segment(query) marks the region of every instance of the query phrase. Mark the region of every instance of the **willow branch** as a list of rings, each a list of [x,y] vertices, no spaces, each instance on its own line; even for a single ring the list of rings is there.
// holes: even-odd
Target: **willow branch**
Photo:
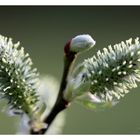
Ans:
[[[64,91],[66,88],[67,83],[67,79],[68,75],[71,70],[72,66],[74,62],[75,57],[75,53],[69,53],[68,55],[64,57],[64,65],[63,76],[61,82],[60,88],[56,102],[52,110],[48,116],[46,116],[43,122],[47,125],[47,128],[42,129],[38,131],[33,131],[35,130],[31,129],[30,134],[46,134],[44,133],[48,130],[56,116],[57,116],[57,114],[68,107],[69,103],[69,102],[64,99],[63,96]]]

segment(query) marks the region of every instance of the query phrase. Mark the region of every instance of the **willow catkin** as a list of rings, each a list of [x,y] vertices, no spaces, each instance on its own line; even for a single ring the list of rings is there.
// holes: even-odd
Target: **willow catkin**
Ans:
[[[38,76],[37,69],[32,68],[32,62],[29,56],[29,54],[24,52],[24,48],[22,47],[20,47],[20,43],[13,44],[12,39],[9,39],[0,35],[0,96],[3,98],[7,99],[10,106],[10,109],[17,110],[21,110],[19,111],[29,114],[27,115],[31,115],[36,108],[38,106],[36,106],[38,99],[38,97],[36,93],[36,84],[38,80],[37,79]]]
[[[122,42],[113,46],[108,46],[108,48],[104,48],[102,52],[98,51],[96,55],[84,61],[83,65],[84,67],[84,72],[83,81],[89,81],[90,85],[89,91],[103,101],[111,101],[118,100],[122,97],[127,93],[128,93],[131,88],[135,88],[138,85],[135,83],[140,81],[140,45],[139,40],[137,37],[134,41],[131,39],[127,40],[126,43]]]

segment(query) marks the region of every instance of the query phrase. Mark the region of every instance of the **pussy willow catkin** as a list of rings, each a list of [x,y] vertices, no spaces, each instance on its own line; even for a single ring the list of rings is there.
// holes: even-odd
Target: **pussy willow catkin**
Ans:
[[[12,39],[9,39],[0,35],[0,96],[7,99],[11,109],[15,109],[29,114],[32,111],[36,109],[36,104],[38,100],[38,97],[36,93],[36,88],[37,78],[38,76],[37,69],[33,69],[32,66],[32,62],[30,58],[28,53],[24,53],[24,48],[19,46],[21,45],[19,43],[15,44],[13,44]]]
[[[124,96],[127,92],[128,93],[129,89],[137,87],[136,81],[140,82],[140,47],[139,38],[137,38],[133,41],[132,39],[127,40],[126,42],[122,42],[113,46],[108,46],[108,48],[104,48],[102,52],[98,51],[96,55],[89,59],[85,60],[83,64],[84,66],[84,70],[85,70],[83,78],[84,81],[90,81],[90,92],[98,97],[103,101],[112,101],[117,100]]]

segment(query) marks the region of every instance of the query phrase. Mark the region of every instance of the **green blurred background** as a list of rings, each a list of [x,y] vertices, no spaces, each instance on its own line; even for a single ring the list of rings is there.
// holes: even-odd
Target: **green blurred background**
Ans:
[[[34,64],[38,69],[41,74],[52,74],[59,80],[61,79],[63,66],[63,47],[66,41],[79,34],[89,34],[95,39],[97,43],[95,47],[89,52],[87,52],[80,56],[77,62],[81,61],[85,58],[90,57],[99,49],[106,47],[111,44],[119,43],[120,41],[128,39],[131,37],[136,38],[134,37],[140,36],[140,7],[120,7],[88,6],[78,7],[76,6],[72,7],[68,6],[62,7],[51,6],[33,7],[19,7],[12,7],[0,7],[0,34],[13,38],[15,42],[20,41],[25,48],[26,52],[28,52],[33,60]],[[113,108],[98,112],[87,110],[78,104],[74,104],[67,110],[66,123],[62,134],[140,134],[140,93],[140,88],[131,90],[131,91],[128,95],[123,98],[119,104]],[[8,117],[5,113],[1,111],[0,114],[0,134],[13,134],[16,132],[17,120],[19,118],[13,117]],[[3,103],[1,103],[0,107],[3,111]]]

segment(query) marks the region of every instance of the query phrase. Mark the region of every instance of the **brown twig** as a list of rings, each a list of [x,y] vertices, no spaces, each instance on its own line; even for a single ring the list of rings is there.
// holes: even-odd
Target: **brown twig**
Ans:
[[[32,129],[31,128],[30,134],[44,134],[49,128],[51,124],[59,112],[60,112],[68,107],[69,103],[69,102],[64,99],[63,96],[64,90],[66,89],[67,83],[67,79],[68,75],[71,70],[72,65],[74,61],[76,55],[74,54],[76,53],[72,53],[72,52],[70,53],[66,55],[65,54],[64,61],[64,70],[62,79],[59,92],[56,102],[52,110],[48,116],[44,119],[44,123],[47,124],[47,128],[41,129],[39,131],[35,131]]]

